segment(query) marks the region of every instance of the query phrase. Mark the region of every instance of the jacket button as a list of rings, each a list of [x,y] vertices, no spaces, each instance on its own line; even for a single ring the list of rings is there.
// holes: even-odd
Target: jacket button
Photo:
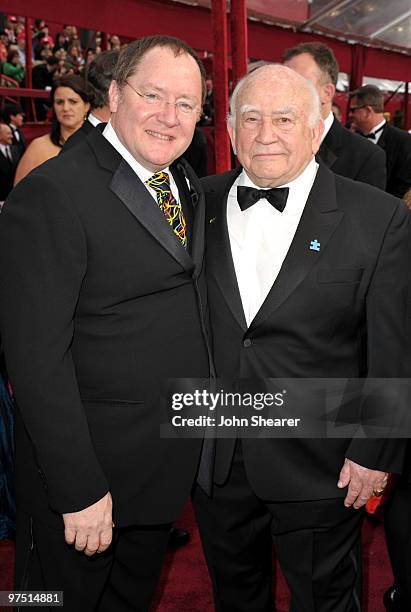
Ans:
[[[243,341],[243,346],[246,348],[251,346],[252,344],[252,343],[251,339],[247,338]]]

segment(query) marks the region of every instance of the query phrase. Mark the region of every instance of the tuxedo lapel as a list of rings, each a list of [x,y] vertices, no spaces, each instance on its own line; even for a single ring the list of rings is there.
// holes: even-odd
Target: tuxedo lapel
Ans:
[[[311,270],[323,256],[328,242],[343,217],[343,212],[338,209],[336,197],[334,175],[325,167],[320,164],[317,175],[305,206],[304,211],[289,250],[278,275],[265,301],[250,326],[250,330],[254,329],[276,310],[301,283]],[[312,241],[319,243],[319,251],[310,248]]]
[[[179,189],[179,193],[183,193],[187,199],[187,207],[191,212],[192,221],[190,230],[191,238],[191,255],[195,268],[194,277],[198,277],[202,269],[204,257],[205,233],[205,197],[200,183],[198,178],[185,161],[181,159],[176,163],[175,168],[171,168],[174,178]],[[186,177],[190,183],[188,187]]]
[[[13,141],[13,145],[18,148],[24,148],[26,143],[25,142],[25,138],[21,130],[20,129],[9,124],[9,128],[10,127],[12,131]]]
[[[26,142],[25,137],[22,131],[18,128],[18,132],[20,137],[20,142],[19,144],[24,147],[26,146]]]
[[[321,146],[317,155],[323,162],[327,167],[332,168],[332,167],[338,158],[336,154],[323,142]]]
[[[386,123],[378,140],[377,145],[381,147],[384,150],[386,150],[387,146],[387,133],[389,129],[388,123]]]
[[[87,137],[87,140],[92,147],[101,165],[113,173],[110,189],[121,201],[138,221],[185,270],[191,274],[193,270],[193,261],[180,242],[170,227],[164,215],[144,185],[130,166],[107,141],[98,129],[93,129]]]
[[[11,169],[13,165],[13,161],[8,157],[6,155],[2,150],[0,153],[0,162],[2,166],[5,170],[9,170]],[[11,148],[10,146],[10,150],[11,152]]]
[[[235,272],[227,226],[227,199],[230,188],[242,169],[238,169],[215,178],[216,187],[206,190],[207,207],[208,211],[206,222],[208,249],[209,255],[207,261],[208,273],[214,277],[234,317],[242,329],[246,330],[247,326]]]
[[[339,130],[340,127],[336,119],[334,119],[330,129],[323,141],[321,145],[317,155],[326,166],[330,168],[334,165],[338,158],[338,154],[337,153],[341,146],[341,133]]]
[[[115,193],[132,214],[151,234],[187,272],[191,273],[193,269],[193,261],[182,245],[178,238],[171,229],[164,215],[146,188],[126,161],[122,160],[112,179],[110,186],[111,191]]]

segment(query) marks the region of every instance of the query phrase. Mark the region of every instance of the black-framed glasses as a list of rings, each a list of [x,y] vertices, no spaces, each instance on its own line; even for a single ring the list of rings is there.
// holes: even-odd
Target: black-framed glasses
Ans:
[[[126,80],[126,84],[147,104],[152,106],[157,109],[164,107],[164,105],[173,105],[175,108],[177,113],[180,114],[189,115],[193,113],[199,113],[200,111],[198,105],[188,100],[178,100],[175,102],[168,102],[163,96],[156,92],[149,92],[141,93]]]
[[[352,113],[359,109],[365,108],[370,105],[363,105],[359,106],[350,106],[349,109],[349,113]]]

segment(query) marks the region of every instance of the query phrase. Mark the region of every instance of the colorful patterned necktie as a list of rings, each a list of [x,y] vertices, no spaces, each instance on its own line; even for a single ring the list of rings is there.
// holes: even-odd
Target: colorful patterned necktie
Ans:
[[[168,222],[184,247],[187,247],[186,224],[181,204],[176,201],[172,193],[170,185],[170,179],[168,173],[162,171],[155,174],[146,181],[146,185],[155,190],[157,198],[157,203],[159,207],[164,214]]]

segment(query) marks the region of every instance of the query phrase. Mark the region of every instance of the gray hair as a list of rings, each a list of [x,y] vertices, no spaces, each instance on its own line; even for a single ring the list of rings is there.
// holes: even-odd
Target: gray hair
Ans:
[[[279,72],[284,72],[292,80],[298,83],[305,88],[309,95],[311,103],[311,107],[308,118],[310,128],[316,127],[321,119],[321,109],[319,97],[316,89],[312,82],[306,79],[294,71],[280,64],[272,63],[258,63],[258,65],[253,67],[236,85],[231,95],[229,107],[229,113],[227,117],[227,121],[233,128],[235,125],[237,100],[240,92],[249,81],[255,79],[256,75],[262,70],[274,67],[280,68]]]

